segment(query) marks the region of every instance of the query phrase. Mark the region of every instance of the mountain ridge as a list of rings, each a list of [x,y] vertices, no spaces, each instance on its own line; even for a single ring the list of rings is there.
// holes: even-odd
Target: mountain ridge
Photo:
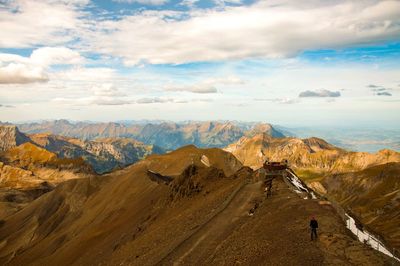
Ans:
[[[47,121],[40,123],[33,123],[17,124],[23,132],[30,134],[47,132],[49,133],[87,140],[93,140],[97,138],[118,137],[124,137],[133,138],[148,144],[156,145],[168,150],[173,150],[182,146],[193,144],[199,147],[223,147],[237,140],[242,136],[247,135],[253,135],[260,132],[263,132],[275,137],[283,137],[284,135],[268,123],[251,123],[208,121],[203,122],[189,121],[180,123],[163,121],[158,123],[118,123],[114,122],[102,123],[94,123],[82,122],[72,123],[66,120],[56,120],[54,121]]]
[[[258,134],[253,137],[243,137],[237,142],[227,146],[224,150],[231,152],[245,165],[256,169],[261,167],[265,160],[276,161],[288,160],[291,167],[300,170],[309,170],[323,172],[338,172],[352,170],[360,170],[369,166],[391,162],[400,162],[400,153],[386,149],[373,154],[365,152],[356,152],[348,151],[330,144],[324,140],[314,137],[302,139],[291,137],[280,138],[276,139],[264,134]]]
[[[0,135],[6,136],[0,140],[0,147],[4,147],[3,151],[16,147],[21,144],[29,142],[34,144],[56,154],[61,158],[67,158],[72,159],[81,157],[90,164],[92,165],[96,172],[101,173],[107,172],[116,168],[120,168],[136,162],[150,154],[155,153],[164,153],[163,149],[155,145],[146,145],[139,141],[133,139],[123,138],[110,138],[98,139],[91,141],[86,141],[69,137],[47,133],[25,134],[20,132],[16,126],[0,126]]]

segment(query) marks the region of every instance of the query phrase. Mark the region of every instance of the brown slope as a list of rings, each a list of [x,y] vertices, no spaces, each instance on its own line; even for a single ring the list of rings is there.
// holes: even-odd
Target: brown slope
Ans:
[[[353,240],[348,234],[341,221],[329,205],[320,205],[318,200],[304,200],[290,190],[282,180],[274,180],[274,189],[273,196],[267,199],[262,196],[260,183],[252,183],[244,186],[226,208],[211,221],[199,229],[189,238],[175,248],[165,257],[160,261],[160,265],[233,265],[237,264],[250,265],[383,265],[391,260]],[[310,242],[307,222],[311,215],[316,215],[320,224],[320,242]],[[247,211],[254,206],[254,202],[260,203],[253,216],[248,216]],[[140,258],[129,260],[134,265],[140,265]]]
[[[241,166],[237,161],[233,161],[231,166],[227,165],[214,177],[216,167],[207,168],[200,161],[201,156],[206,155],[209,159],[210,164],[217,166],[224,162],[234,159],[229,153],[213,150],[200,150],[193,147],[186,147],[176,152],[176,160],[173,152],[163,158],[155,156],[126,169],[105,177],[75,180],[64,183],[59,186],[53,191],[41,197],[30,205],[8,219],[5,224],[0,230],[0,239],[8,239],[0,245],[5,245],[0,251],[0,263],[10,260],[13,256],[14,251],[19,250],[24,254],[13,259],[12,264],[24,264],[35,260],[39,265],[41,261],[68,264],[80,258],[92,263],[105,258],[98,255],[98,251],[105,252],[104,257],[115,248],[140,232],[142,228],[164,210],[160,208],[170,201],[171,193],[167,186],[151,181],[147,174],[147,168],[156,169],[164,164],[161,173],[177,173],[182,165],[191,165],[192,161],[205,172],[202,176],[207,177],[208,170],[213,174],[212,178],[226,182],[219,178],[224,176],[223,171],[229,172]],[[203,219],[202,213],[195,213],[199,220]],[[208,189],[208,194],[215,190],[213,186]],[[186,149],[189,156],[182,156]],[[210,204],[217,204],[211,199]],[[175,162],[179,158],[179,164]],[[217,182],[215,186],[220,187]]]
[[[36,198],[50,191],[58,184],[67,180],[86,177],[94,174],[90,166],[84,163],[81,158],[73,159],[61,159],[55,154],[48,151],[29,142],[16,146],[0,154],[0,205],[2,209],[0,213],[0,219],[1,219],[17,211]]]
[[[282,181],[275,184],[274,198],[261,204],[255,215],[251,217],[247,216],[247,210],[263,195],[260,183],[248,183],[252,176],[251,171],[244,169],[229,177],[224,174],[241,166],[230,154],[217,149],[201,150],[190,146],[163,156],[152,156],[141,162],[120,171],[105,176],[68,181],[35,201],[18,213],[8,218],[0,229],[0,263],[12,265],[150,265],[167,262],[171,255],[180,258],[186,254],[182,261],[194,265],[206,265],[211,258],[211,264],[230,265],[239,262],[249,265],[272,262],[276,265],[287,265],[291,263],[298,265],[344,264],[366,262],[365,265],[382,265],[390,260],[365,247],[350,238],[332,209],[321,206],[317,201],[305,201],[289,190]],[[308,242],[307,222],[309,214],[317,214],[323,224],[320,244]],[[177,173],[183,169],[169,185],[151,180],[147,174],[147,170],[158,171],[165,175]],[[190,257],[204,251],[201,239],[209,238],[216,240],[206,243],[206,248],[219,251],[208,256],[207,252],[196,261]],[[203,155],[207,156],[210,167],[205,166],[200,160]],[[189,245],[187,250],[182,243],[200,243],[202,245]],[[223,163],[230,162],[224,169],[218,167]],[[289,232],[294,238],[288,237]]]
[[[51,168],[64,169],[69,169],[81,172],[86,172],[88,173],[92,171],[90,166],[86,164],[82,158],[58,158],[56,154],[51,152],[32,143],[28,142],[8,150],[0,154],[0,157],[2,161],[14,166],[28,169],[37,170],[43,166]]]
[[[325,176],[321,182],[313,182],[311,185],[318,188],[321,194],[325,194],[338,202],[351,212],[374,232],[378,232],[389,243],[395,248],[400,249],[400,181],[399,177],[400,171],[400,163],[391,163],[370,167],[361,171],[331,175]]]
[[[193,144],[186,146],[164,155],[152,155],[148,157],[150,164],[151,169],[158,172],[162,173],[166,175],[177,175],[183,171],[188,165],[193,163],[197,165],[205,165],[201,161],[203,155],[207,158],[210,163],[210,166],[220,169],[222,169],[227,176],[230,176],[242,167],[242,165],[233,155],[222,150],[217,148],[203,149],[196,148]]]

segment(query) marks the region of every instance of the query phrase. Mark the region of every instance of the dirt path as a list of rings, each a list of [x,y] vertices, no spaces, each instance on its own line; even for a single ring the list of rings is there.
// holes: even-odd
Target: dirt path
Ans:
[[[221,244],[244,220],[249,218],[248,212],[254,205],[255,200],[262,195],[261,181],[253,184],[248,184],[243,187],[232,200],[225,209],[208,222],[198,231],[182,243],[165,258],[161,263],[163,265],[185,265],[189,264],[194,265],[199,265],[211,258]]]

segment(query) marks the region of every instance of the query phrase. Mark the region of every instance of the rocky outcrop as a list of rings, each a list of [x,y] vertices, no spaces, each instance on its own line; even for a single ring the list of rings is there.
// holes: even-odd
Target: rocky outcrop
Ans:
[[[111,138],[106,139],[98,139],[94,141],[86,141],[82,147],[87,152],[93,156],[91,157],[85,157],[94,167],[96,171],[101,173],[129,165],[147,157],[147,155],[165,153],[162,149],[156,146],[150,145],[146,145],[141,142],[132,139],[122,138],[115,139]]]
[[[29,142],[30,140],[26,135],[20,132],[16,126],[12,125],[1,125],[0,128],[0,152],[5,151],[9,149],[17,146],[26,142]]]
[[[276,161],[288,160],[292,168],[315,171],[324,172],[329,171],[334,172],[357,171],[373,165],[377,165],[389,162],[400,162],[400,153],[389,150],[383,150],[373,154],[362,152],[350,152],[334,146],[321,139],[315,137],[306,139],[292,138],[273,138],[265,134],[259,134],[252,137],[243,137],[237,142],[226,147],[225,150],[230,152],[246,166],[250,166],[254,169],[260,168],[265,160]]]

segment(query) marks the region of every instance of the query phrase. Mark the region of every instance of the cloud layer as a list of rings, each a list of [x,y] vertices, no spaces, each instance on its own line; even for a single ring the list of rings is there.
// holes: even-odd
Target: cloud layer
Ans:
[[[215,61],[250,58],[275,58],[290,57],[307,50],[326,49],[336,49],[356,45],[379,42],[383,40],[396,40],[400,34],[400,1],[335,1],[328,5],[318,5],[314,6],[295,4],[299,1],[290,1],[275,6],[266,2],[260,2],[250,6],[232,7],[221,10],[196,10],[188,13],[175,11],[145,11],[114,21],[98,22],[95,33],[90,35],[86,40],[93,50],[123,58],[126,64],[133,65],[142,63],[159,64],[178,64],[192,62]]]
[[[85,8],[89,1],[64,1],[46,0],[40,1],[16,0],[8,2],[5,9],[0,9],[0,27],[2,31],[0,41],[0,48],[8,48],[64,45],[72,42],[74,46],[88,51],[122,58],[127,65],[133,65],[145,63],[156,64],[177,64],[193,62],[218,61],[251,58],[275,58],[292,57],[303,51],[323,49],[340,49],[348,46],[371,44],[398,40],[400,33],[400,2],[391,0],[379,1],[375,0],[367,1],[283,1],[277,0],[257,2],[249,6],[222,6],[209,9],[193,9],[189,11],[140,9],[127,15],[110,18],[101,16],[88,18]],[[114,0],[118,2],[158,5],[164,4],[168,0]],[[227,1],[239,4],[241,1]]]
[[[88,1],[65,1],[43,0],[39,1],[19,0],[14,1],[6,1],[5,8],[0,8],[0,27],[1,31],[0,48],[20,48],[29,47],[37,45],[58,45],[63,44],[76,38],[75,34],[83,23],[80,18],[82,14],[77,8],[88,3]]]
[[[373,84],[371,84],[366,87],[370,88],[374,95],[379,96],[392,96],[392,94],[393,93],[389,92],[393,90],[390,88],[386,88],[386,87]]]
[[[168,0],[113,0],[111,1],[122,3],[137,3],[145,5],[162,5],[170,1]]]
[[[331,91],[324,89],[322,90],[312,91],[310,90],[304,91],[299,94],[300,99],[301,98],[308,97],[340,97],[341,95],[339,91]]]

